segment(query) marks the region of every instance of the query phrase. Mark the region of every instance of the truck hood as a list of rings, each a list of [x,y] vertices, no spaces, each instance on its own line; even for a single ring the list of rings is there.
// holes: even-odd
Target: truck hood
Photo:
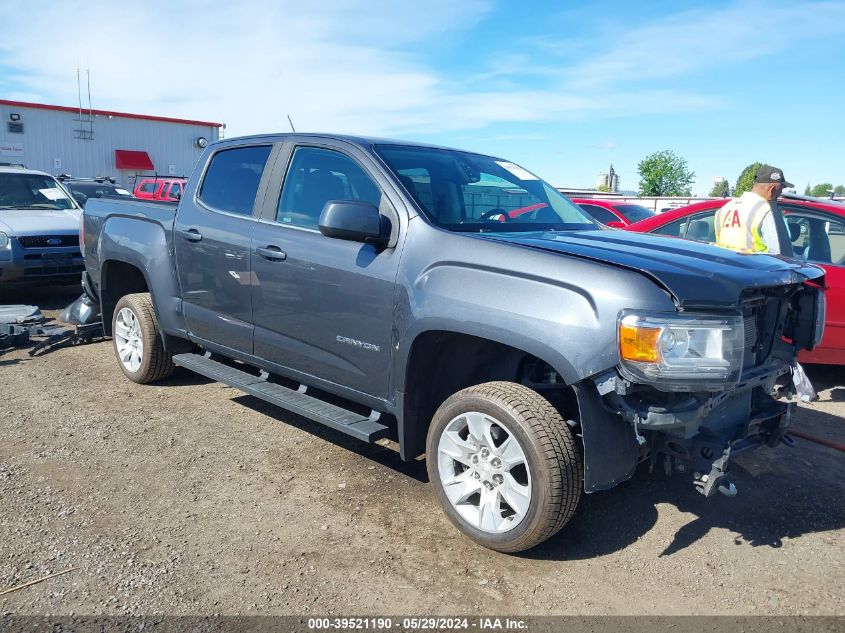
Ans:
[[[706,307],[733,307],[737,305],[743,290],[798,283],[823,277],[824,271],[818,267],[778,256],[738,253],[718,247],[679,238],[658,236],[614,230],[591,230],[585,231],[519,233],[491,233],[471,234],[478,238],[510,243],[563,255],[588,259],[637,271],[651,278],[673,295],[678,305],[685,308]]]
[[[60,234],[71,234],[79,231],[79,225],[80,211],[76,209],[62,210],[34,209],[21,210],[11,209],[2,209],[0,213],[0,230],[8,235],[13,236]]]

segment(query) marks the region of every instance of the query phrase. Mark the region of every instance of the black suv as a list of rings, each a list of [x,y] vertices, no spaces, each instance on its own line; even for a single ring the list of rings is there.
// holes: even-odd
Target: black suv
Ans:
[[[63,174],[57,177],[57,178],[69,191],[80,206],[84,207],[88,199],[92,198],[109,197],[133,197],[131,193],[127,190],[122,188],[115,178],[111,177],[83,178],[75,178],[67,174]]]

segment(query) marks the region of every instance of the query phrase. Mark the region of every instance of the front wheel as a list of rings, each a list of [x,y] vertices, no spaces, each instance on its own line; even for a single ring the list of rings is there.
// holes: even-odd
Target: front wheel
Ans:
[[[112,335],[115,354],[123,372],[131,381],[144,384],[154,382],[170,376],[175,368],[172,359],[172,355],[165,350],[161,339],[157,317],[149,293],[135,293],[121,297],[115,308],[112,323]]]
[[[519,384],[507,382],[490,382],[465,389],[448,398],[434,415],[427,437],[427,470],[439,500],[451,522],[472,539],[485,547],[504,552],[518,552],[531,548],[558,532],[572,516],[579,500],[583,482],[583,462],[574,437],[564,420],[551,404],[536,392]]]

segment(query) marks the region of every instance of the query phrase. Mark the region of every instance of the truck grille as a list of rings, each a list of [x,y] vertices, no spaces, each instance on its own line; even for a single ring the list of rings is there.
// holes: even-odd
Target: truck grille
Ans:
[[[744,358],[743,369],[753,368],[763,364],[770,358],[775,339],[781,333],[785,316],[784,308],[786,299],[782,296],[758,295],[742,303],[742,311],[745,331],[744,338]]]
[[[757,317],[755,313],[744,317],[744,366],[749,367],[749,360],[753,366],[755,358],[754,348],[758,338],[757,329]]]
[[[55,248],[79,246],[79,237],[77,233],[72,235],[49,235],[27,236],[19,236],[17,239],[20,245],[25,249],[34,248]]]

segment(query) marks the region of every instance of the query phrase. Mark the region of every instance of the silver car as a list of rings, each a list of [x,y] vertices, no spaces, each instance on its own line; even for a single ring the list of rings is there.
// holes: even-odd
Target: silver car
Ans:
[[[0,286],[30,282],[76,282],[84,266],[80,250],[79,237],[80,207],[64,187],[51,175],[37,171],[12,167],[0,167]]]

